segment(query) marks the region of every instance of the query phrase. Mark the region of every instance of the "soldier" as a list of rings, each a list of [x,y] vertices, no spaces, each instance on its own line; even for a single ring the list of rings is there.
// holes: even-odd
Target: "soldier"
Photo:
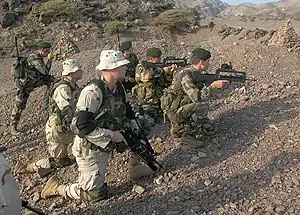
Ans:
[[[151,112],[155,113],[157,114],[160,109],[160,98],[163,94],[163,89],[168,86],[168,74],[175,66],[170,67],[162,68],[155,67],[155,64],[161,63],[161,57],[162,53],[160,49],[155,47],[153,48],[149,48],[146,53],[147,57],[147,61],[142,62],[137,66],[135,80],[137,81],[137,85],[132,89],[132,93],[144,106],[148,114],[152,115]],[[154,115],[155,119],[158,115]]]
[[[60,195],[75,199],[80,199],[86,201],[98,201],[107,198],[107,186],[105,182],[105,178],[108,164],[109,152],[116,148],[120,148],[124,144],[125,140],[120,131],[113,131],[95,123],[95,118],[98,113],[105,109],[109,109],[114,117],[121,123],[128,121],[134,126],[136,126],[134,118],[134,114],[127,100],[125,90],[120,81],[124,80],[126,69],[125,65],[129,63],[124,57],[120,51],[110,50],[102,50],[100,58],[100,64],[95,68],[100,71],[101,76],[97,79],[92,81],[82,90],[78,100],[76,112],[71,125],[72,129],[76,134],[72,150],[73,154],[76,158],[79,170],[79,174],[78,183],[66,185],[59,184],[55,176],[51,177],[46,184],[41,194],[42,199],[55,195]],[[155,174],[149,167],[144,165],[132,153],[129,170],[129,177],[134,180],[140,177]]]
[[[12,121],[11,134],[16,136],[22,134],[17,128],[18,123],[19,123],[22,111],[25,109],[30,93],[35,89],[44,85],[50,86],[54,81],[54,77],[50,73],[52,62],[53,56],[51,53],[51,44],[43,41],[39,43],[39,53],[29,55],[27,59],[28,65],[28,69],[24,78],[15,79],[16,84],[17,88],[17,93],[15,103],[12,112],[11,117]],[[48,59],[46,63],[44,62],[44,58]]]
[[[136,55],[133,52],[132,47],[132,43],[131,41],[127,41],[120,44],[120,50],[125,58],[131,62],[127,65],[127,67],[125,81],[122,82],[122,83],[126,90],[132,91],[131,90],[136,84],[135,77],[135,73],[136,67],[138,63],[138,59]]]
[[[173,77],[173,81],[170,87],[166,88],[161,99],[161,107],[167,117],[171,122],[171,136],[175,138],[183,138],[188,140],[191,138],[199,138],[203,135],[212,135],[215,131],[215,127],[207,116],[208,114],[208,105],[201,101],[210,95],[209,94],[213,89],[222,88],[228,81],[219,80],[214,82],[209,86],[206,86],[202,83],[196,81],[193,74],[197,72],[202,72],[206,70],[210,64],[211,53],[203,48],[196,48],[192,53],[191,61],[192,65],[191,66],[175,72]],[[202,145],[198,142],[200,147]]]
[[[49,95],[50,99],[50,107],[48,120],[46,124],[46,137],[48,144],[48,148],[50,156],[49,158],[45,158],[27,165],[20,162],[17,163],[15,169],[15,173],[32,173],[37,172],[40,178],[47,175],[55,169],[63,167],[71,163],[68,154],[67,147],[73,140],[73,135],[70,129],[70,125],[75,109],[77,98],[77,93],[79,89],[76,83],[82,78],[83,71],[79,62],[73,59],[69,59],[63,62],[63,71],[62,73],[63,79],[54,84]]]
[[[11,171],[11,167],[3,155],[0,153],[0,176],[1,180],[0,187],[0,214],[21,214],[21,205],[20,194],[20,190],[19,186],[13,176]],[[1,152],[5,150],[7,150],[2,148],[1,146],[0,151]]]

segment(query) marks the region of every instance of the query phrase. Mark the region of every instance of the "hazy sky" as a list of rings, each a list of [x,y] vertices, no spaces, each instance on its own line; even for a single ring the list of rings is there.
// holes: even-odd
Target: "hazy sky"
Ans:
[[[248,3],[252,3],[256,4],[263,3],[272,2],[276,2],[279,0],[222,0],[225,2],[231,4],[235,4]]]

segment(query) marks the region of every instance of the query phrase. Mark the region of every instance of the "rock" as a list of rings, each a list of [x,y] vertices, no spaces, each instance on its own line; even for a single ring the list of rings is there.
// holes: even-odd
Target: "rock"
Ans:
[[[39,192],[35,192],[34,194],[33,201],[36,202],[40,199],[40,195]]]
[[[277,213],[284,213],[286,210],[284,206],[277,206],[275,210]]]
[[[268,206],[265,210],[265,212],[270,214],[274,214],[274,207],[272,206]]]
[[[138,185],[134,185],[132,191],[133,192],[135,192],[141,195],[143,192],[144,194],[145,189],[142,187]]]
[[[198,152],[198,156],[199,158],[203,158],[207,157],[207,154],[201,151]]]
[[[199,158],[198,156],[193,156],[191,159],[192,162],[195,162],[200,159]]]
[[[64,60],[69,57],[75,54],[80,52],[79,48],[78,47],[70,38],[70,37],[65,34],[63,34],[61,38],[58,42],[55,43],[56,45],[53,50],[54,60]]]
[[[159,177],[155,179],[155,183],[159,185],[163,182],[163,177],[161,174]]]
[[[4,29],[5,28],[10,27],[15,22],[16,14],[13,12],[5,12],[1,14],[0,12],[0,22]]]
[[[209,180],[205,180],[204,182],[205,186],[208,186],[212,184],[213,183]]]
[[[54,202],[49,206],[49,210],[52,211],[56,208],[56,203]]]

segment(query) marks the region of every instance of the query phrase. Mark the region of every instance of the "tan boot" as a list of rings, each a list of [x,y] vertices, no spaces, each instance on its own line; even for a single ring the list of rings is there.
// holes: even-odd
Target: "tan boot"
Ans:
[[[60,185],[56,176],[52,176],[47,182],[43,189],[41,193],[41,197],[45,199],[48,197],[49,197],[57,195],[63,195],[63,185]]]
[[[33,163],[28,165],[25,164],[20,161],[19,160],[15,166],[14,171],[15,174],[32,173],[36,172],[35,171],[34,166],[33,168]]]
[[[135,180],[140,178],[142,177],[149,176],[155,174],[155,172],[149,167],[141,163],[141,162],[136,156],[132,154],[129,166],[129,177],[131,180]]]

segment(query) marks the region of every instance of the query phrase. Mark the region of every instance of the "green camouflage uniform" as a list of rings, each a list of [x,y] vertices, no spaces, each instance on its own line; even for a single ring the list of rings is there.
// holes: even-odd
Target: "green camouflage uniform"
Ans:
[[[164,94],[161,98],[161,107],[165,114],[171,122],[171,135],[175,137],[181,137],[187,135],[194,136],[205,133],[210,131],[211,127],[211,121],[207,118],[208,112],[208,105],[202,102],[202,100],[209,96],[210,88],[205,86],[201,83],[195,81],[194,74],[196,71],[193,67],[189,67],[182,70],[177,70],[174,74],[173,82],[169,87],[164,90]],[[208,125],[209,128],[203,127]]]
[[[19,123],[22,111],[25,109],[30,93],[36,88],[46,85],[49,86],[53,81],[53,77],[50,73],[51,65],[51,61],[47,60],[46,64],[43,58],[38,54],[30,54],[27,59],[29,66],[33,68],[29,70],[31,71],[26,72],[26,77],[21,79],[17,79],[15,80],[17,87],[17,93],[15,103],[12,112],[11,117],[13,126],[15,126]]]
[[[163,94],[163,90],[166,86],[166,72],[161,68],[149,68],[145,67],[144,62],[143,62],[137,65],[135,78],[137,82],[137,84],[132,90],[132,94],[140,101],[144,104],[147,104],[153,106],[151,107],[159,108],[160,106],[160,98]]]

